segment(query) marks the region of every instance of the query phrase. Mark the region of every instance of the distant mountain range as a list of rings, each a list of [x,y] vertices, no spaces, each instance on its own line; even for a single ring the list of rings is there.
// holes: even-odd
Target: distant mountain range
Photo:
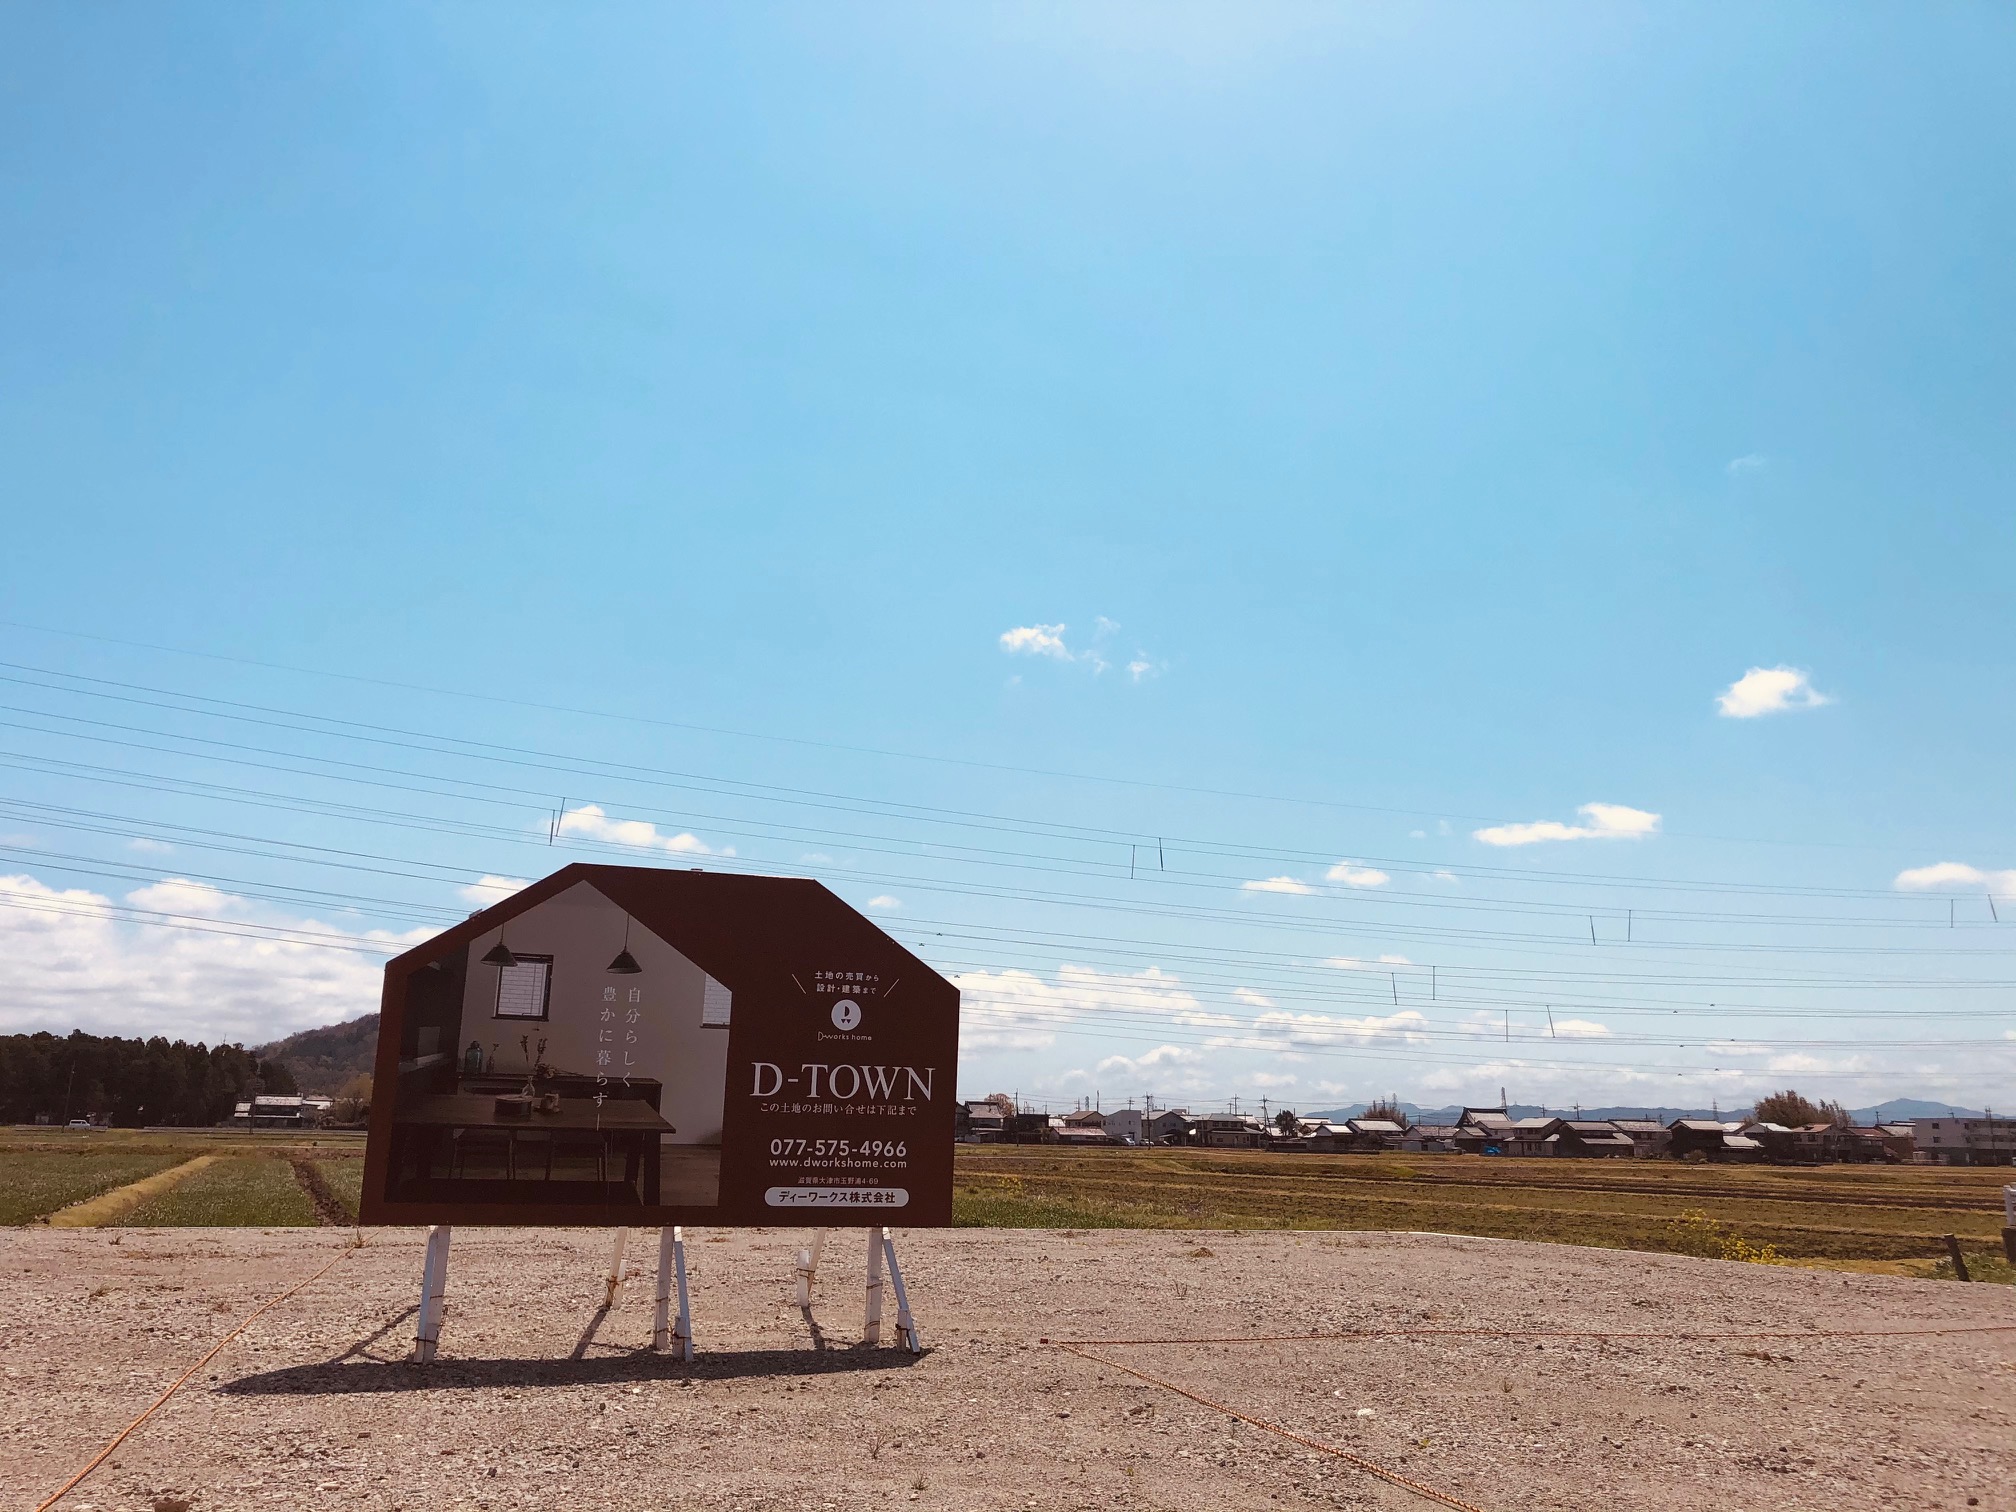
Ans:
[[[1553,1116],[1603,1120],[1619,1118],[1653,1119],[1666,1124],[1678,1118],[1733,1119],[1749,1112],[1745,1107],[1722,1109],[1631,1106],[1584,1107],[1580,1109],[1514,1104],[1506,1110],[1514,1118]],[[1871,1107],[1849,1110],[1850,1120],[1859,1125],[1940,1116],[1981,1116],[1980,1110],[1910,1098],[1894,1098]],[[1462,1105],[1427,1109],[1404,1101],[1397,1106],[1415,1124],[1454,1124],[1462,1116]],[[1312,1112],[1302,1116],[1339,1119],[1361,1116],[1370,1105],[1362,1102],[1342,1108]]]
[[[372,1013],[347,1022],[304,1031],[252,1050],[259,1059],[278,1059],[289,1068],[304,1093],[337,1094],[352,1078],[373,1072],[379,1015]],[[1512,1117],[1577,1116],[1593,1119],[1651,1118],[1667,1124],[1677,1117],[1733,1118],[1748,1112],[1747,1108],[1714,1109],[1630,1106],[1587,1107],[1580,1109],[1515,1104],[1508,1110]],[[1868,1108],[1850,1110],[1850,1117],[1859,1124],[1935,1116],[1980,1116],[1978,1111],[1914,1098],[1895,1098]],[[1455,1123],[1463,1113],[1460,1105],[1432,1109],[1403,1101],[1399,1106],[1413,1123]],[[1344,1107],[1317,1111],[1304,1116],[1342,1119],[1361,1115],[1369,1105],[1361,1102]]]

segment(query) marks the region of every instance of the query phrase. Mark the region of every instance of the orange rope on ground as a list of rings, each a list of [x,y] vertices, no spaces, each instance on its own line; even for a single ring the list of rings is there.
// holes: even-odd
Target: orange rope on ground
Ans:
[[[342,1250],[326,1265],[309,1277],[258,1307],[222,1338],[168,1387],[157,1399],[126,1426],[88,1463],[52,1495],[38,1505],[34,1512],[47,1512],[79,1485],[133,1433],[163,1406],[189,1380],[262,1315],[315,1282],[354,1252],[355,1245]]]
[[[1346,1450],[1244,1412],[1185,1387],[1092,1352],[1066,1341],[1057,1346],[1080,1358],[1118,1370],[1309,1449],[1335,1457],[1361,1471],[1425,1499],[1460,1512],[1483,1512],[1482,1508]]]
[[[1070,1349],[1077,1345],[1112,1347],[1121,1346],[1241,1344],[1431,1336],[1454,1337],[1698,1341],[1731,1340],[1801,1340],[1808,1339],[1918,1337],[1979,1333],[2016,1333],[2016,1324],[1998,1325],[1961,1325],[1925,1328],[1861,1330],[1805,1330],[1698,1332],[1532,1330],[1471,1328],[1375,1328],[1313,1332],[1283,1335],[1069,1340],[1041,1339],[1037,1342]]]

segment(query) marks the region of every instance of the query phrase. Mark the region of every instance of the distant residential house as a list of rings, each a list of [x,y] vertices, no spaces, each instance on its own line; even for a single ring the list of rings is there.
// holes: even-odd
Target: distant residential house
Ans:
[[[1882,1128],[1875,1126],[1851,1126],[1844,1128],[1847,1144],[1842,1158],[1855,1163],[1878,1163],[1908,1160],[1908,1137],[1906,1143],[1906,1153],[1899,1156]]]
[[[1116,1109],[1105,1115],[1105,1127],[1107,1132],[1123,1143],[1138,1144],[1143,1141],[1144,1115],[1143,1110],[1132,1108]]]
[[[1868,1133],[1879,1136],[1889,1159],[1901,1162],[1909,1162],[1915,1158],[1915,1127],[1909,1123],[1889,1123],[1874,1126]]]
[[[975,1143],[993,1143],[1002,1141],[1005,1132],[1006,1116],[998,1104],[985,1101],[959,1103],[954,1109],[955,1139]]]
[[[1298,1133],[1305,1149],[1318,1153],[1338,1153],[1347,1148],[1351,1135],[1345,1123],[1325,1118],[1304,1118],[1298,1120]]]
[[[304,1127],[316,1125],[328,1100],[314,1100],[296,1095],[261,1094],[235,1105],[232,1122],[249,1127]]]
[[[1093,1126],[1082,1124],[1073,1124],[1066,1120],[1053,1129],[1054,1142],[1065,1145],[1078,1146],[1107,1146],[1116,1145],[1121,1142],[1102,1126]]]
[[[1701,1154],[1704,1159],[1764,1159],[1764,1145],[1755,1137],[1742,1132],[1741,1123],[1725,1123],[1720,1119],[1674,1119],[1665,1128],[1671,1137],[1671,1152],[1677,1160]]]
[[[1407,1130],[1394,1120],[1374,1118],[1354,1118],[1346,1121],[1345,1128],[1352,1150],[1366,1153],[1397,1150],[1402,1146]]]
[[[1733,1160],[1763,1160],[1766,1154],[1764,1146],[1755,1139],[1739,1132],[1725,1131],[1722,1144],[1721,1158]]]
[[[1454,1142],[1458,1150],[1466,1153],[1505,1154],[1512,1141],[1513,1121],[1505,1108],[1465,1108],[1456,1127]]]
[[[1169,1109],[1157,1114],[1145,1122],[1146,1142],[1156,1144],[1183,1143],[1188,1137],[1191,1121],[1186,1111],[1182,1109]]]
[[[1095,1109],[1082,1109],[1076,1112],[1064,1116],[1063,1123],[1066,1128],[1088,1128],[1102,1130],[1106,1129],[1107,1115]]]
[[[1612,1121],[1617,1130],[1632,1141],[1634,1155],[1638,1158],[1652,1158],[1665,1155],[1670,1147],[1671,1136],[1666,1126],[1653,1119],[1618,1119]]]
[[[1799,1126],[1794,1129],[1794,1158],[1804,1163],[1839,1162],[1854,1158],[1858,1145],[1847,1125],[1822,1122]]]
[[[1190,1121],[1188,1134],[1191,1143],[1211,1147],[1242,1148],[1259,1148],[1266,1142],[1263,1127],[1258,1118],[1252,1115],[1205,1115]]]
[[[1913,1126],[1916,1152],[1938,1163],[1953,1165],[2005,1165],[2016,1163],[2016,1118],[1984,1115],[1973,1117],[1941,1117],[1916,1119]]]
[[[1765,1157],[1775,1162],[1788,1163],[1800,1158],[1798,1143],[1798,1131],[1790,1127],[1767,1121],[1749,1121],[1740,1125],[1740,1133],[1754,1142],[1762,1151]]]
[[[1032,1112],[1018,1112],[1007,1116],[1003,1132],[1003,1140],[1008,1143],[1025,1144],[1057,1143],[1063,1120],[1056,1115]]]
[[[1407,1129],[1401,1143],[1401,1150],[1412,1153],[1455,1153],[1458,1148],[1456,1140],[1458,1125],[1440,1125],[1414,1124]]]
[[[1557,1148],[1549,1143],[1549,1135],[1555,1132],[1560,1121],[1557,1117],[1541,1115],[1512,1120],[1505,1154],[1526,1157],[1553,1155]]]
[[[1548,1143],[1554,1146],[1556,1155],[1572,1158],[1634,1158],[1635,1146],[1630,1137],[1607,1120],[1558,1119],[1548,1137]]]

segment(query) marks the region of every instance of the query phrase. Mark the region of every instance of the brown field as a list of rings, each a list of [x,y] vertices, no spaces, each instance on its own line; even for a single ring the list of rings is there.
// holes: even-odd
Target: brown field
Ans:
[[[610,1237],[592,1231],[458,1230],[439,1360],[407,1365],[423,1238],[416,1230],[345,1231],[296,1229],[9,1229],[0,1239],[0,1506],[33,1509],[253,1309],[343,1255],[338,1267],[255,1321],[58,1507],[57,1512],[359,1512],[722,1509],[1194,1512],[1393,1512],[1434,1507],[1325,1450],[1346,1450],[1489,1512],[1579,1512],[1615,1504],[1671,1512],[2016,1508],[2016,1292],[1994,1287],[1444,1236],[1294,1231],[957,1230],[897,1236],[927,1353],[861,1347],[861,1236],[834,1235],[809,1316],[791,1304],[791,1257],[804,1232],[766,1229],[689,1233],[698,1358],[691,1366],[651,1351],[649,1270],[610,1313],[600,1309]],[[1241,1421],[1170,1386],[1296,1432],[1291,1440]]]
[[[1169,1149],[1061,1149],[1037,1146],[961,1146],[956,1167],[955,1220],[961,1226],[1033,1228],[1154,1228],[1416,1230],[1725,1257],[1771,1247],[1786,1260],[1927,1275],[1943,1270],[1943,1235],[1957,1234],[1982,1279],[2016,1279],[2000,1261],[2000,1187],[2016,1177],[2010,1168],[1698,1166],[1662,1161],[1517,1160],[1462,1156],[1333,1156]],[[117,1220],[129,1226],[305,1226],[354,1220],[362,1177],[363,1138],[343,1132],[95,1131],[0,1129],[0,1221],[23,1224],[200,1154],[226,1157],[182,1186]]]
[[[2008,1167],[1692,1165],[1668,1161],[1526,1160],[1473,1156],[1336,1156],[1172,1149],[1061,1149],[1039,1146],[963,1146],[956,1166],[958,1222],[996,1226],[1417,1230],[1681,1253],[1699,1253],[1700,1224],[1679,1221],[1689,1211],[1704,1213],[1729,1235],[1791,1258],[1840,1262],[1908,1262],[1929,1271],[1950,1232],[1991,1267],[2000,1254],[2001,1186],[2016,1179]]]

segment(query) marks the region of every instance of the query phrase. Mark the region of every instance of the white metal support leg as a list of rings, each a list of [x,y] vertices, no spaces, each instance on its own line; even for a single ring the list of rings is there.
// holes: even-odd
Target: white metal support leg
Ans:
[[[660,1235],[655,1290],[652,1346],[654,1350],[665,1350],[668,1346],[670,1335],[670,1304],[674,1281],[675,1238],[674,1229],[670,1226],[661,1228]]]
[[[826,1234],[825,1229],[816,1230],[812,1246],[799,1248],[795,1273],[795,1293],[796,1305],[802,1309],[811,1307],[811,1287],[816,1279],[817,1271],[822,1257]]]
[[[689,1362],[694,1358],[693,1332],[690,1313],[683,1227],[675,1226],[669,1231],[677,1297],[677,1315],[670,1342],[678,1351],[682,1360]]]
[[[887,1262],[889,1278],[893,1286],[897,1302],[897,1329],[902,1343],[913,1354],[921,1353],[921,1339],[907,1299],[907,1294],[894,1247],[892,1235],[885,1229],[883,1233],[883,1247]]]
[[[451,1232],[450,1226],[438,1225],[429,1230],[423,1266],[422,1292],[412,1358],[419,1363],[431,1362],[436,1355],[443,1311]]]
[[[629,1232],[628,1228],[617,1228],[614,1232],[613,1245],[608,1275],[606,1279],[605,1308],[613,1308],[619,1297],[625,1274],[625,1252]]]
[[[879,1345],[881,1338],[881,1323],[883,1306],[885,1230],[877,1225],[869,1230],[867,1266],[866,1300],[863,1331],[863,1343],[869,1345]]]

